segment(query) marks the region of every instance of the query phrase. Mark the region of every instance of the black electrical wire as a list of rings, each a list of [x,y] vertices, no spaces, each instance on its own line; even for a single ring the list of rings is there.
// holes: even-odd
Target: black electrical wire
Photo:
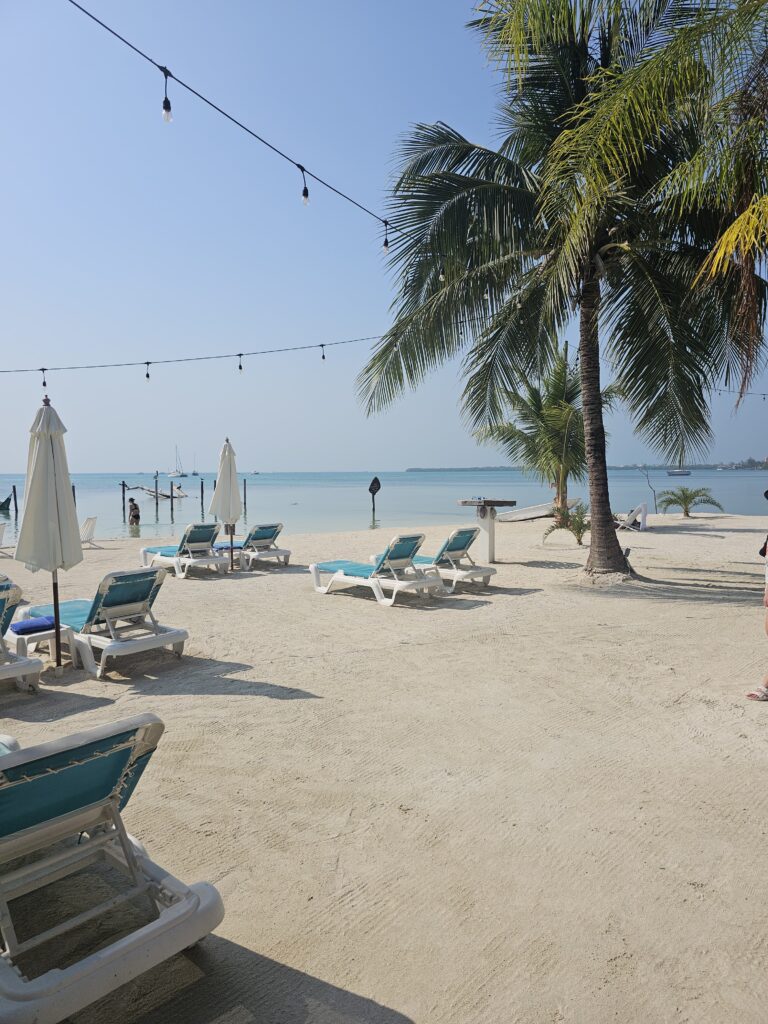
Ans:
[[[166,83],[169,78],[280,157],[292,165],[302,173],[379,222],[386,229],[403,232],[368,207],[315,173],[307,169],[305,165],[295,160],[278,147],[256,132],[190,85],[177,77],[165,66],[157,62],[142,50],[101,20],[75,0],[66,1],[165,75]]]
[[[230,353],[160,359],[110,363],[88,364],[5,369],[0,369],[0,374],[41,373],[82,370],[155,366],[197,362],[204,361],[241,359],[247,357],[315,349],[322,351],[327,348],[344,345],[380,340],[383,335],[377,335],[329,342],[251,351],[241,351]]]

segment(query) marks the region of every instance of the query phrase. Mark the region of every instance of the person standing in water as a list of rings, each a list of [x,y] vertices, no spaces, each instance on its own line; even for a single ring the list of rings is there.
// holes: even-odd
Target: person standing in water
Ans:
[[[128,518],[129,525],[140,525],[140,510],[136,501],[132,498],[129,499]]]

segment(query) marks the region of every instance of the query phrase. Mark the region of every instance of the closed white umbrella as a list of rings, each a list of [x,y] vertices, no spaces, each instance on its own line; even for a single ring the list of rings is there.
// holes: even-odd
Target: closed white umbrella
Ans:
[[[213,495],[209,508],[209,513],[215,516],[225,524],[230,536],[230,569],[234,567],[233,540],[235,525],[241,514],[242,508],[238,485],[235,452],[227,437],[220,454],[219,468]]]
[[[83,556],[78,523],[63,437],[66,429],[46,395],[30,430],[31,436],[25,485],[25,495],[23,517],[14,557],[33,572],[43,569],[52,573],[55,629],[55,650],[57,675],[61,666],[60,622],[59,615],[58,569],[68,570],[83,560]]]

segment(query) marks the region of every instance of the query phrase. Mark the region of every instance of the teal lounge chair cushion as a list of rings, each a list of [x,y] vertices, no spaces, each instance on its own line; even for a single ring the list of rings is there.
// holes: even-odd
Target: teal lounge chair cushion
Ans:
[[[344,560],[337,560],[328,562],[318,563],[318,569],[325,572],[329,572],[333,573],[341,571],[347,576],[368,579],[377,571],[375,566],[357,562]]]
[[[70,600],[60,603],[60,620],[62,624],[71,628],[76,632],[81,632],[88,620],[93,601],[87,600]],[[43,606],[36,606],[30,609],[30,615],[34,617],[53,616],[53,604]]]
[[[134,729],[43,756],[37,760],[24,762],[14,767],[4,767],[3,773],[7,781],[19,784],[0,789],[0,837],[10,835],[105,799],[112,793],[119,792],[122,807],[128,798],[121,789],[124,785],[130,795],[152,751],[130,763],[135,750],[130,744],[137,734]]]
[[[176,557],[179,553],[178,546],[158,546],[154,547],[149,547],[144,550],[152,554],[158,554],[165,557]]]

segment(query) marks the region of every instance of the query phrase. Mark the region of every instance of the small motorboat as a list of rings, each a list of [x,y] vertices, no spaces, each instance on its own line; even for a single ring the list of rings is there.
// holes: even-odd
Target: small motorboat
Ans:
[[[505,512],[501,512],[497,514],[497,522],[520,522],[552,517],[554,516],[554,502],[548,502],[542,504],[515,509]],[[567,501],[568,509],[573,508],[577,503],[577,499],[572,498]]]

